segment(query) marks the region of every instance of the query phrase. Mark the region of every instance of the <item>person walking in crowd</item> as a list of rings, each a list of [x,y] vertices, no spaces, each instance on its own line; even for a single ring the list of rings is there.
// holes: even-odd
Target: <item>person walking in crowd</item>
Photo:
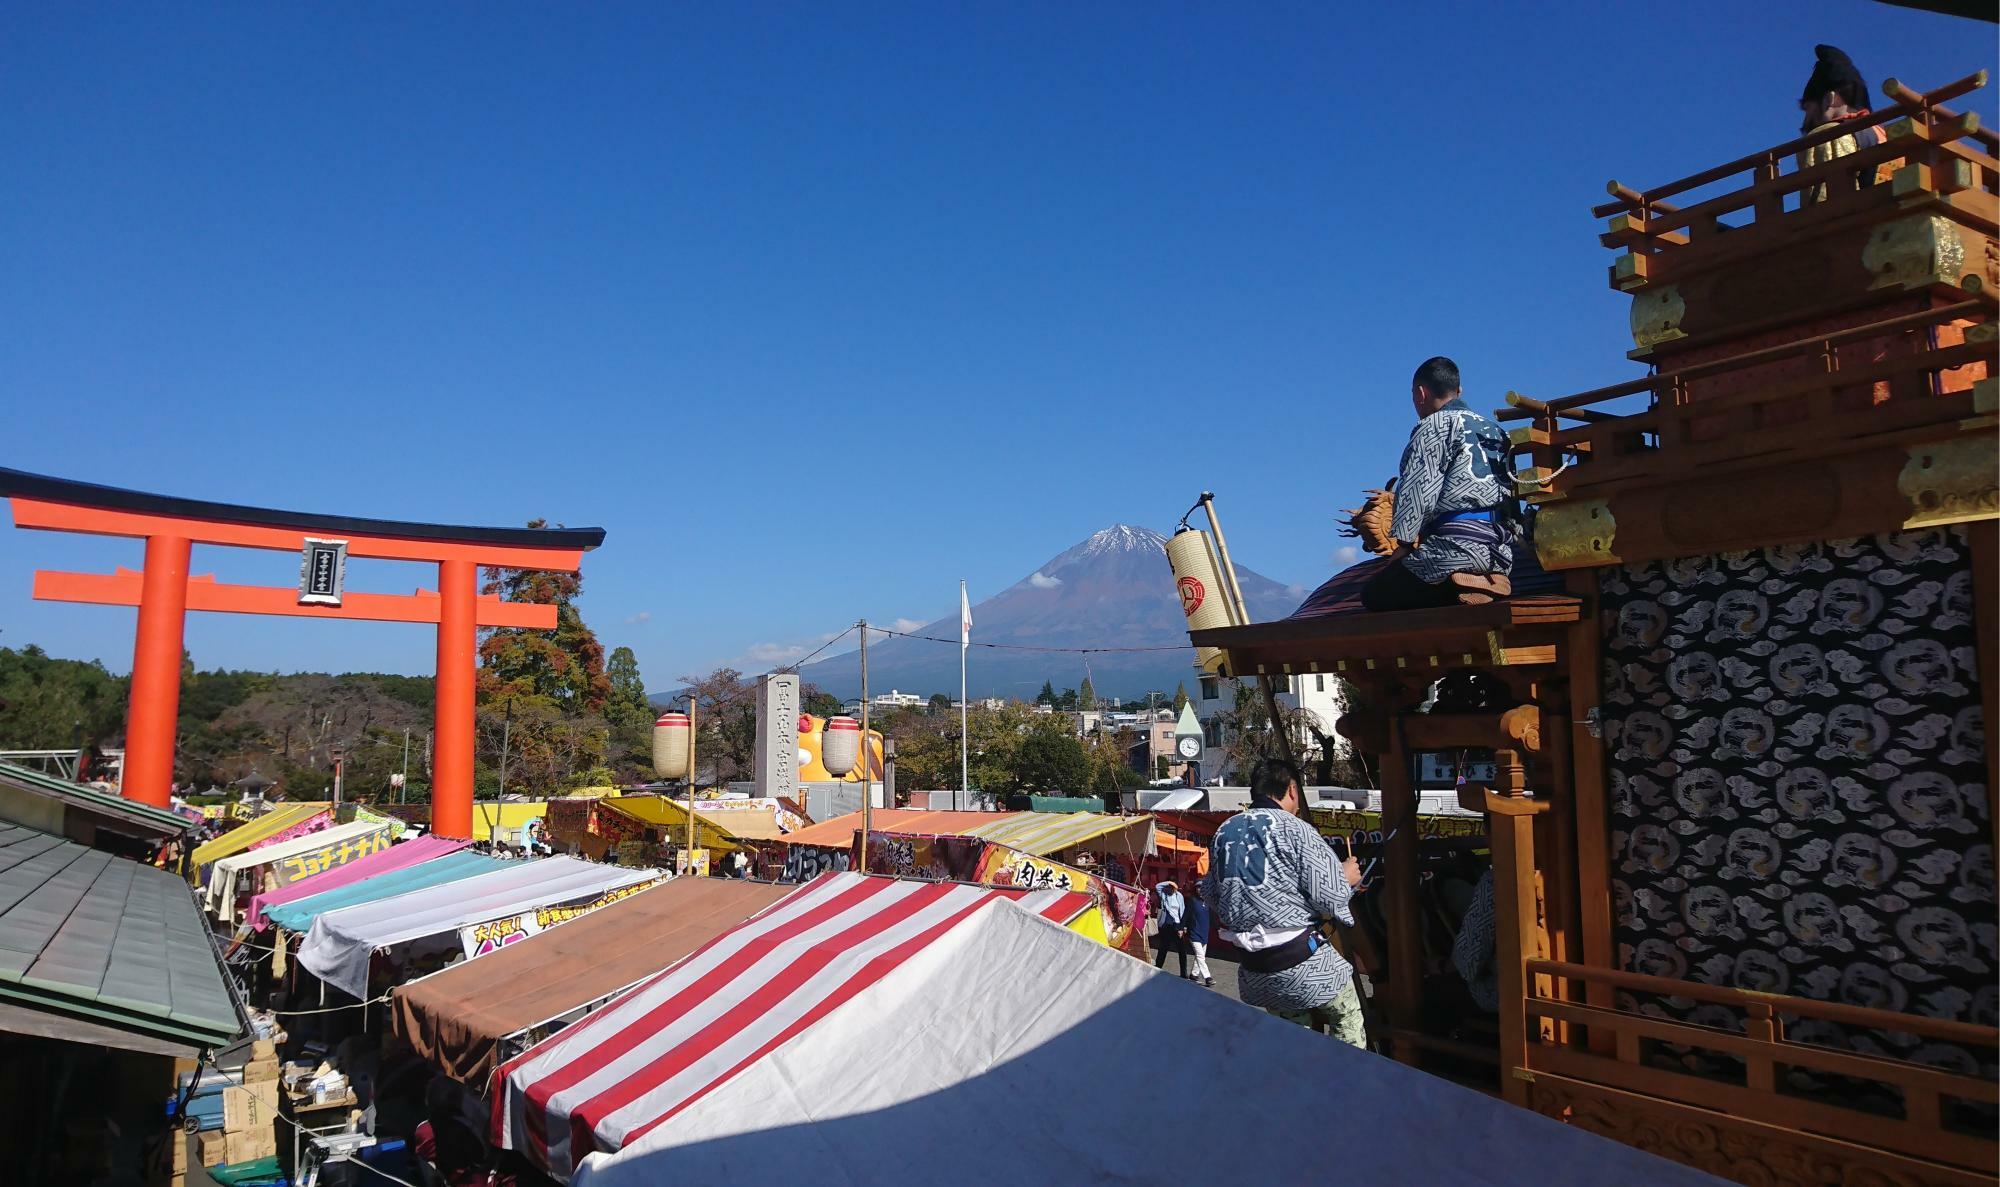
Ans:
[[[1167,880],[1159,883],[1156,888],[1160,906],[1159,924],[1156,939],[1156,968],[1163,969],[1165,960],[1170,951],[1178,953],[1180,964],[1180,974],[1184,979],[1189,977],[1189,951],[1187,947],[1187,928],[1186,901],[1174,882]]]
[[[1193,956],[1193,978],[1207,986],[1213,987],[1215,982],[1206,959],[1206,954],[1211,932],[1211,908],[1198,894],[1189,900],[1187,907],[1187,941]]]
[[[1239,994],[1243,1002],[1315,1029],[1325,1027],[1337,1040],[1365,1047],[1363,1019],[1352,967],[1318,932],[1318,923],[1327,918],[1354,925],[1349,903],[1361,874],[1354,857],[1338,862],[1324,838],[1297,815],[1301,802],[1299,771],[1290,761],[1265,758],[1252,770],[1252,806],[1224,823],[1212,843],[1210,869],[1198,889],[1212,907],[1223,937],[1247,953],[1239,968]]]

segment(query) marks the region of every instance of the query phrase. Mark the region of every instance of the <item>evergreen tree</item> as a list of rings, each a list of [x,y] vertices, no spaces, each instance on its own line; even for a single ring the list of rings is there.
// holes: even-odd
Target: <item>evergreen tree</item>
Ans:
[[[946,693],[935,693],[928,699],[927,712],[933,716],[949,712],[952,707],[951,699]]]
[[[1097,700],[1092,681],[1089,676],[1086,676],[1078,693],[1077,700],[1077,709],[1084,711],[1091,711],[1097,707]]]
[[[842,705],[838,697],[825,691],[815,684],[808,682],[801,686],[801,704],[804,712],[817,717],[826,718],[841,715]]]
[[[612,651],[606,665],[606,673],[610,688],[606,711],[616,724],[625,725],[634,721],[649,722],[652,716],[651,708],[635,654],[629,647],[620,646]]]
[[[1190,698],[1183,681],[1177,685],[1174,697],[1173,707],[1176,715],[1189,704]]]
[[[1035,699],[1035,703],[1055,706],[1057,702],[1057,697],[1051,681],[1045,680],[1043,686]]]

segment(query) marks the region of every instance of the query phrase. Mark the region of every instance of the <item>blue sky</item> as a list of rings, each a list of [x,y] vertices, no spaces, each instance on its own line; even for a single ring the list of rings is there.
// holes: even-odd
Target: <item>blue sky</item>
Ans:
[[[608,646],[632,645],[653,687],[722,662],[762,671],[857,619],[925,621],[954,612],[958,579],[989,596],[1095,529],[1122,521],[1167,530],[1199,491],[1216,490],[1237,560],[1286,583],[1315,584],[1335,567],[1334,512],[1389,474],[1409,425],[1408,374],[1433,352],[1455,356],[1480,407],[1512,388],[1548,396],[1627,379],[1626,302],[1607,288],[1590,207],[1609,177],[1653,185],[1789,136],[1816,40],[1843,46],[1870,76],[1933,84],[1996,65],[1993,26],[1855,0],[1814,4],[1270,5],[12,5],[0,44],[0,153],[9,164],[0,218],[0,464],[185,496],[402,519],[511,525],[536,516],[610,532],[586,562],[584,612]],[[130,666],[131,612],[32,602],[32,569],[137,566],[138,544],[0,529],[0,643]],[[431,670],[427,629],[195,615],[187,639],[198,665],[286,670]],[[280,554],[209,551],[195,565],[229,580],[289,584],[297,566]],[[351,567],[349,588],[398,592],[435,580],[420,568],[369,562]],[[1991,88],[1968,104],[1994,120]]]

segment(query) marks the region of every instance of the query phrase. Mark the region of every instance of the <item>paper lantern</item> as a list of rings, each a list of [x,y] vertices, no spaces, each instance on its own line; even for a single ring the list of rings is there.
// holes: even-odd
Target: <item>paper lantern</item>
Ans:
[[[1218,559],[1208,532],[1185,527],[1169,541],[1166,552],[1189,631],[1239,625],[1232,598],[1223,583]],[[1219,674],[1226,656],[1219,648],[1197,648],[1196,667],[1206,673]]]
[[[653,731],[653,767],[658,778],[669,780],[680,780],[687,777],[690,740],[690,720],[686,713],[670,711],[661,715],[656,721]]]
[[[855,767],[860,755],[861,729],[859,723],[848,717],[836,716],[827,720],[823,736],[821,759],[825,769],[837,779],[844,779]]]

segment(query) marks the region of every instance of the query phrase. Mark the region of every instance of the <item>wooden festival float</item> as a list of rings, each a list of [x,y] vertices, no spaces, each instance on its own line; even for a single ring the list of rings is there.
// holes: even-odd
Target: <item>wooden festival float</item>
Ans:
[[[1610,185],[1610,285],[1632,299],[1633,358],[1652,368],[1646,378],[1558,399],[1508,398],[1540,569],[1516,576],[1516,597],[1484,605],[1370,615],[1350,600],[1308,617],[1190,631],[1195,645],[1222,649],[1228,674],[1339,673],[1363,708],[1343,729],[1382,764],[1386,925],[1343,938],[1374,982],[1377,1039],[1396,1059],[1461,1074],[1482,1059],[1508,1101],[1745,1183],[1990,1184],[1995,1170],[1995,756],[1981,723],[1997,719],[1995,286],[2000,283],[1995,137],[1945,104],[1985,84],[1984,73],[1924,94],[1885,82],[1893,106],[1648,191]],[[1487,1039],[1426,1007],[1426,988],[1442,977],[1411,784],[1414,754],[1464,748],[1492,750],[1497,772],[1487,789],[1500,1008]],[[1490,712],[1421,713],[1434,681],[1472,669],[1507,691]],[[1801,169],[1805,152],[1875,124],[1886,142]]]

